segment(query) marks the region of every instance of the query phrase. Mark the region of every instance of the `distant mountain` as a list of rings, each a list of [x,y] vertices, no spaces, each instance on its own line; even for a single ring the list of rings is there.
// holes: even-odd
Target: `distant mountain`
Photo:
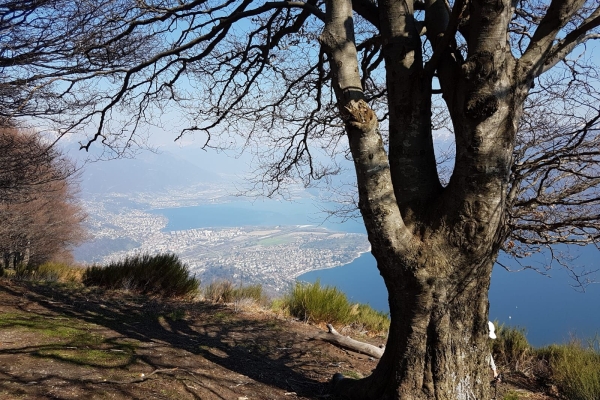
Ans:
[[[142,152],[134,158],[116,159],[112,160],[88,162],[84,167],[81,184],[82,193],[104,193],[117,192],[121,193],[142,192],[157,192],[180,187],[188,187],[206,183],[217,183],[223,179],[217,171],[210,171],[199,166],[174,153],[163,151],[159,153]]]
[[[119,251],[125,251],[137,248],[141,244],[129,238],[124,237],[120,238],[100,238],[88,241],[76,247],[72,252],[75,259],[80,262],[84,261],[88,263],[101,262],[104,257]]]

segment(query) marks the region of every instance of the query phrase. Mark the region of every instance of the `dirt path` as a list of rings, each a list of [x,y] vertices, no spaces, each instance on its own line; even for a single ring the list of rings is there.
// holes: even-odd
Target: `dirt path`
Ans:
[[[322,341],[310,339],[321,328],[277,317],[272,313],[256,309],[236,310],[231,307],[200,302],[160,301],[122,293],[106,293],[77,288],[70,289],[2,280],[0,284],[0,399],[213,399],[236,400],[275,399],[328,399],[328,381],[337,372],[354,377],[367,376],[376,365],[376,361],[366,356],[343,350]],[[529,398],[544,399],[531,392],[516,387]],[[502,392],[514,388],[504,384],[497,399],[502,399]],[[375,344],[385,342],[383,338],[368,339]]]

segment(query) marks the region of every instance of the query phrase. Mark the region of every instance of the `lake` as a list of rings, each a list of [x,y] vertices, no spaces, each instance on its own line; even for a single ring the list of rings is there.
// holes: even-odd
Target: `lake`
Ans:
[[[516,272],[509,272],[497,265],[494,269],[489,293],[490,309],[490,319],[509,326],[525,328],[529,343],[538,348],[552,343],[563,343],[574,337],[589,339],[600,333],[600,285],[594,284],[588,286],[585,293],[575,290],[568,284],[573,282],[563,270],[552,271],[552,279],[531,270]],[[366,303],[378,310],[388,312],[387,291],[382,279],[378,272],[375,259],[370,253],[365,253],[351,263],[346,265],[326,270],[311,271],[300,276],[299,280],[309,282],[320,280],[322,285],[335,286],[345,293],[351,301]]]
[[[290,225],[309,225],[322,226],[332,230],[353,233],[366,233],[364,225],[358,221],[352,220],[341,223],[330,220],[324,221],[325,215],[322,210],[316,207],[312,199],[299,199],[294,201],[258,200],[254,202],[237,202],[213,204],[176,208],[157,209],[149,212],[166,216],[169,222],[164,230],[170,231],[212,227],[261,226]]]
[[[553,343],[561,343],[569,340],[573,334],[580,338],[591,338],[600,331],[600,284],[589,285],[584,294],[575,290],[568,284],[573,282],[562,269],[551,271],[552,279],[529,270],[518,272],[508,272],[497,265],[493,272],[490,293],[490,319],[512,326],[526,328],[528,341],[537,347]],[[200,206],[157,210],[152,212],[167,216],[169,221],[165,230],[181,230],[197,228],[259,225],[300,225],[309,224],[323,226],[333,230],[349,232],[365,233],[364,225],[356,221],[348,221],[342,224],[331,221],[322,222],[324,217],[308,198],[293,202],[257,201],[253,203],[241,202],[222,204],[209,204]],[[346,293],[352,301],[370,304],[373,308],[388,312],[386,288],[377,270],[375,260],[370,253],[365,253],[349,264],[331,269],[315,271],[302,275],[300,279],[311,283],[319,278],[322,284],[335,286]],[[591,267],[598,264],[598,251],[592,247],[585,248],[577,262]]]

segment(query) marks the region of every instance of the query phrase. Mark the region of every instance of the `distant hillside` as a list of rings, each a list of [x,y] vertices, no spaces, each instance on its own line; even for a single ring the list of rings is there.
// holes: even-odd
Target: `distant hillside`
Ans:
[[[89,162],[85,167],[82,182],[82,192],[89,193],[118,192],[122,193],[135,192],[154,192],[184,186],[191,186],[201,183],[216,182],[220,180],[217,173],[203,169],[180,157],[168,152],[157,154],[146,152],[139,155],[134,159],[118,159],[106,161]]]
[[[123,238],[99,238],[85,242],[82,244],[74,248],[72,252],[75,259],[78,260],[85,260],[89,263],[101,262],[104,257],[119,251],[125,251],[133,249],[141,245],[130,238],[125,237]]]

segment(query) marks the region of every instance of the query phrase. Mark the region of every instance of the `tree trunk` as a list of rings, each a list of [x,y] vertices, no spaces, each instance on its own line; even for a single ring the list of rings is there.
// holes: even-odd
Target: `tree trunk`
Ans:
[[[487,330],[488,312],[487,296],[493,262],[489,260],[485,268],[475,268],[471,265],[458,265],[452,270],[460,271],[455,278],[429,278],[424,281],[414,276],[393,277],[383,274],[389,294],[391,325],[385,352],[373,374],[362,380],[345,379],[334,382],[334,392],[343,398],[365,400],[374,399],[453,399],[489,399],[491,375],[486,359],[489,353],[489,347]]]
[[[389,112],[389,159],[378,129],[377,117],[365,101],[361,85],[354,41],[351,0],[329,0],[327,4],[327,16],[320,42],[329,59],[333,78],[332,82],[341,116],[344,121],[355,166],[360,209],[378,267],[388,289],[391,323],[388,341],[384,354],[372,375],[362,380],[334,379],[334,392],[344,398],[361,400],[378,399],[449,399],[472,400],[489,399],[491,373],[486,363],[489,353],[487,330],[488,312],[488,292],[493,265],[503,239],[501,229],[505,215],[505,202],[514,138],[521,101],[507,89],[512,83],[510,60],[501,63],[505,54],[495,55],[483,50],[472,55],[464,68],[455,68],[456,79],[465,84],[454,89],[451,109],[458,146],[453,175],[447,187],[442,188],[437,177],[431,134],[431,76],[422,71],[420,47],[416,28],[409,18],[413,11],[400,2],[382,1],[380,18],[387,75]]]

